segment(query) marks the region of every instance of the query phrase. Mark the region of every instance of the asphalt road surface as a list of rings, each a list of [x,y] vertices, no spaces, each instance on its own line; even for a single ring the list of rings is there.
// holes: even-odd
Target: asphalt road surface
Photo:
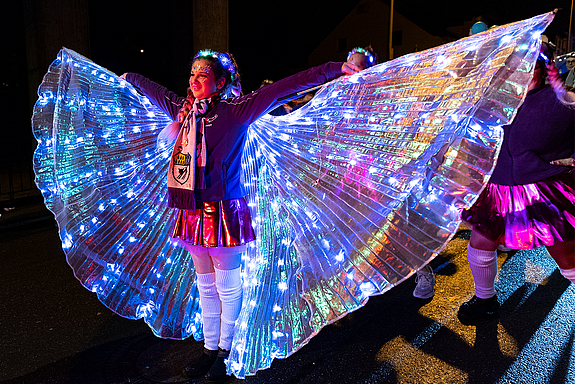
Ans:
[[[543,249],[499,254],[500,271],[497,286],[501,309],[498,317],[476,326],[465,326],[455,317],[458,306],[473,295],[473,281],[464,255],[470,232],[462,227],[447,247],[432,263],[437,275],[436,295],[433,299],[420,300],[413,297],[414,277],[382,295],[371,298],[365,307],[326,327],[303,348],[288,358],[275,360],[271,367],[243,380],[231,378],[228,383],[314,383],[575,383],[575,311],[575,287],[560,275],[555,264]],[[105,307],[75,279],[62,251],[54,221],[41,206],[31,206],[4,213],[0,219],[0,383],[11,384],[64,383],[68,384],[183,383],[187,380],[181,373],[187,362],[201,352],[202,343],[192,340],[179,341],[156,339],[144,323],[119,317]]]

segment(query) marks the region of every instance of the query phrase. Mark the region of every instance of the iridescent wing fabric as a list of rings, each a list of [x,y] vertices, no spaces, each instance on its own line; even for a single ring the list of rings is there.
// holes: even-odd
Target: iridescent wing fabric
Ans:
[[[551,13],[505,26],[437,48],[399,58],[329,84],[305,107],[285,117],[264,116],[251,126],[244,156],[244,177],[258,239],[248,247],[244,268],[244,298],[227,370],[240,378],[268,367],[275,357],[286,357],[305,345],[321,328],[365,304],[369,296],[383,293],[408,277],[439,253],[458,228],[460,210],[473,204],[492,171],[502,138],[501,126],[510,122],[524,97],[538,52],[539,36],[554,17]],[[190,256],[170,240],[172,213],[164,204],[169,151],[156,151],[156,136],[171,121],[123,80],[72,51],[63,49],[43,80],[34,112],[33,127],[38,143],[34,159],[36,181],[57,220],[66,257],[77,278],[114,312],[129,318],[143,318],[157,336],[171,338],[202,337],[199,303]]]
[[[304,107],[286,116],[261,118],[251,126],[244,164],[248,194],[258,228],[257,245],[250,250],[246,295],[230,357],[229,371],[242,378],[270,365],[273,359],[286,357],[303,346],[323,327],[365,304],[369,296],[382,293],[403,281],[435,257],[452,237],[459,226],[461,210],[472,205],[490,177],[502,140],[502,125],[510,123],[525,95],[539,51],[541,34],[554,17],[547,14],[501,27],[430,50],[405,56],[330,83]]]
[[[198,294],[194,283],[195,275],[189,254],[169,241],[173,212],[164,202],[167,190],[166,177],[170,151],[156,152],[156,139],[160,131],[172,122],[165,114],[136,92],[132,86],[117,76],[71,50],[62,49],[46,75],[39,89],[32,122],[38,145],[34,155],[36,182],[44,197],[46,205],[55,215],[67,260],[78,280],[88,289],[96,293],[100,301],[119,315],[133,319],[144,318],[157,336],[180,339],[190,336],[202,337]]]

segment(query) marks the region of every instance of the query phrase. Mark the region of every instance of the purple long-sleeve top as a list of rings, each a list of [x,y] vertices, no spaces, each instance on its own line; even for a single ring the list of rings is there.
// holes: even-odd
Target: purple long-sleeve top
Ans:
[[[205,189],[195,189],[196,200],[205,202],[234,199],[245,196],[245,191],[241,182],[241,159],[245,143],[248,126],[260,117],[282,104],[277,99],[308,88],[324,83],[341,75],[342,63],[335,63],[331,62],[320,66],[314,67],[260,88],[252,93],[231,99],[223,99],[212,108],[204,117],[205,135],[207,151],[207,164],[205,174]],[[144,94],[173,120],[177,121],[179,112],[185,99],[168,90],[164,87],[138,74],[128,73],[125,78]]]
[[[491,179],[492,183],[509,186],[533,183],[569,170],[571,167],[551,165],[549,161],[571,157],[575,157],[575,110],[561,103],[550,85],[546,85],[529,91],[524,102],[512,123],[504,127],[504,137],[501,150]]]

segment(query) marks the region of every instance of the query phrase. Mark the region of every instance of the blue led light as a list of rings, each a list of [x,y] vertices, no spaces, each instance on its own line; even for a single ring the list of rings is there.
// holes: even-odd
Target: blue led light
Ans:
[[[263,116],[248,128],[242,161],[243,179],[258,241],[249,244],[243,263],[245,305],[241,312],[228,366],[230,373],[243,378],[269,366],[275,355],[289,355],[307,343],[318,331],[344,313],[318,312],[328,308],[358,309],[368,296],[385,291],[422,265],[413,260],[430,260],[454,231],[458,211],[476,199],[479,187],[470,192],[469,185],[488,179],[502,138],[501,125],[508,123],[525,93],[530,75],[495,78],[503,73],[513,75],[533,66],[537,56],[538,38],[553,16],[543,15],[425,51],[417,52],[326,84],[309,104],[286,116]],[[83,282],[106,305],[126,318],[144,318],[157,336],[170,338],[203,337],[194,268],[189,254],[170,237],[175,212],[160,203],[165,198],[169,150],[157,153],[157,134],[173,121],[123,80],[72,51],[63,49],[41,85],[33,117],[34,135],[39,144],[35,154],[36,180],[49,208],[53,209],[61,229],[62,245],[72,268],[89,265],[93,268]],[[443,144],[444,138],[449,138],[449,154],[441,175],[427,165]],[[480,158],[483,165],[471,179],[449,165],[470,159]],[[437,248],[430,249],[409,233],[415,222],[423,224],[416,230],[425,232]],[[299,333],[289,325],[303,306],[307,312],[296,320],[310,333]],[[477,63],[463,57],[485,46],[485,60]],[[389,241],[405,230],[403,247],[391,247]],[[233,65],[227,56],[217,57],[225,65]],[[396,261],[397,267],[388,266],[388,259]],[[179,287],[191,289],[184,296]],[[52,106],[63,111],[55,116]]]

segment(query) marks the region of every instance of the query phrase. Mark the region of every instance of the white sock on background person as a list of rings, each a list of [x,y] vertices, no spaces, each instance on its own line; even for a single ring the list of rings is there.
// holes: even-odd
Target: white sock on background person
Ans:
[[[200,296],[200,304],[202,308],[202,315],[204,339],[204,345],[206,349],[214,351],[218,350],[218,346],[220,335],[220,330],[221,304],[216,285],[216,276],[214,272],[206,274],[197,274],[197,285]]]
[[[470,268],[474,279],[475,289],[475,295],[479,298],[484,299],[488,299],[496,295],[494,284],[497,273],[497,250],[491,251],[480,250],[472,247],[468,242],[467,251],[467,255]]]
[[[221,322],[219,348],[230,351],[234,333],[235,324],[240,312],[242,304],[242,299],[243,287],[240,272],[240,268],[229,270],[220,270],[215,268],[216,280],[216,284],[219,296],[222,304]]]
[[[567,269],[558,268],[563,276],[572,282],[575,283],[575,268]]]

